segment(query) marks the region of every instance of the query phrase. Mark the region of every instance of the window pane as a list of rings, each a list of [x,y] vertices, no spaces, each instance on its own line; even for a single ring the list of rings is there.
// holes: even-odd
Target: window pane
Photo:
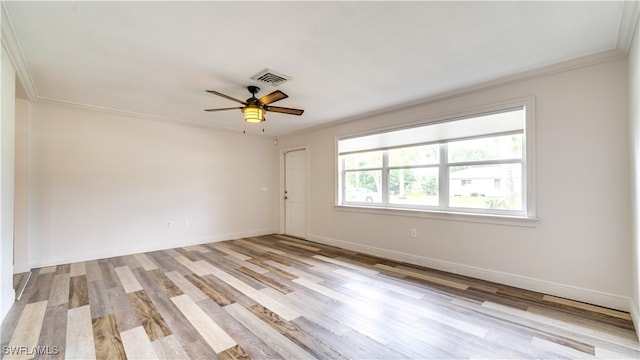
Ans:
[[[400,166],[423,165],[439,164],[439,145],[434,144],[432,145],[428,145],[395,149],[389,151],[389,166]]]
[[[389,203],[394,204],[438,206],[438,168],[415,168],[413,169],[397,169],[389,170]]]
[[[376,151],[372,152],[359,153],[340,156],[344,159],[345,169],[348,170],[355,169],[378,168],[382,168],[382,157],[383,151]]]
[[[376,170],[374,171],[348,171],[345,175],[345,190],[344,201],[349,202],[376,203],[381,203],[381,170]]]
[[[468,140],[450,142],[448,145],[448,158],[449,162],[461,162],[476,161],[493,160],[516,159],[522,158],[522,144],[523,134],[513,134],[504,136],[483,138]]]
[[[463,166],[451,167],[449,173],[449,207],[457,207],[490,209],[522,211],[523,207],[522,200],[522,166],[518,163],[513,164],[470,166]]]

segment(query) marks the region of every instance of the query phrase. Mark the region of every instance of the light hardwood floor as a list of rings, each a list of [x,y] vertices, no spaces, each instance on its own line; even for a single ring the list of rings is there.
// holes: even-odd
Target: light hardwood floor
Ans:
[[[327,358],[377,359],[420,358],[450,359],[489,358],[511,359],[518,358],[640,358],[640,348],[629,314],[547,295],[424,268],[278,235],[271,235],[35,269],[21,299],[15,304],[2,325],[1,341],[4,358],[136,359]]]

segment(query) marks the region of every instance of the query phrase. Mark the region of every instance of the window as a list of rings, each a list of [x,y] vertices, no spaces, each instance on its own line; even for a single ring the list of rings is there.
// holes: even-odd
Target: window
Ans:
[[[532,146],[527,147],[527,137],[533,138],[533,117],[527,111],[532,105],[532,100],[522,101],[516,106],[503,107],[481,113],[440,120],[425,124],[360,136],[338,139],[338,205],[350,206],[417,210],[460,213],[475,213],[524,217],[532,216],[534,211],[532,185],[533,170],[532,165]]]

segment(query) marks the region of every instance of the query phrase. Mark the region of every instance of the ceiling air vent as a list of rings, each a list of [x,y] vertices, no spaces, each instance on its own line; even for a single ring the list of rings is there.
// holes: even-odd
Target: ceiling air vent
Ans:
[[[291,79],[289,76],[279,73],[273,71],[269,69],[266,69],[251,77],[251,79],[270,85],[275,87]]]

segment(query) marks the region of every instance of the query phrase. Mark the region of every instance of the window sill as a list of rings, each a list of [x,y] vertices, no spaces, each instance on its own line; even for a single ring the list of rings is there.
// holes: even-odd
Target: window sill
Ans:
[[[540,219],[531,217],[508,216],[488,214],[448,212],[431,210],[423,210],[394,208],[367,206],[349,205],[334,205],[334,208],[338,211],[375,214],[382,215],[412,217],[450,221],[481,223],[509,226],[526,227],[534,228]]]

